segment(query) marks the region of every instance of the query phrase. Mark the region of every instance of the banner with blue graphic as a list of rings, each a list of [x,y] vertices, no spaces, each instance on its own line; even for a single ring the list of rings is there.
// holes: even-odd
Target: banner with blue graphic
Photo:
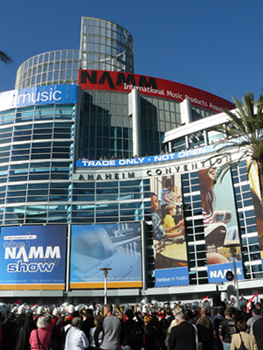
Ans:
[[[59,104],[75,104],[77,100],[77,85],[49,85],[45,86],[31,87],[25,89],[13,90],[0,93],[0,110],[2,111],[14,108],[30,106],[36,105]]]
[[[185,285],[189,284],[189,280],[188,267],[178,267],[176,268],[172,268],[159,270],[155,270],[155,287],[167,287],[172,286]]]
[[[142,256],[141,247],[141,227],[140,223],[125,223],[121,224],[89,225],[73,225],[71,235],[70,283],[71,289],[78,288],[99,288],[104,287],[98,284],[104,282],[104,277],[101,268],[110,268],[111,270],[108,275],[109,287],[142,287],[142,269],[141,260]]]
[[[57,289],[64,289],[65,285],[66,251],[66,243],[67,225],[47,225],[43,226],[31,226],[1,227],[0,250],[0,291],[3,285],[15,286],[26,285],[26,289],[30,289],[30,285],[42,285],[41,289],[48,289],[49,287],[57,285]]]
[[[175,153],[161,154],[162,155],[139,157],[135,158],[121,159],[90,160],[86,159],[78,160],[76,162],[76,167],[83,167],[87,168],[100,167],[105,167],[126,166],[146,164],[162,162],[172,160],[176,160],[191,157],[208,153],[219,149],[222,145],[216,145],[214,146],[208,146],[200,147],[195,149],[183,150],[179,152]]]

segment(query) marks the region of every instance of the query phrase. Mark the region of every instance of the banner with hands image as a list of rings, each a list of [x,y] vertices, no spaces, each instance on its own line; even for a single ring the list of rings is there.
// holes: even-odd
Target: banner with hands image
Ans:
[[[217,283],[226,281],[225,273],[229,270],[233,271],[233,266],[231,254],[229,248],[223,247],[227,244],[240,244],[237,218],[232,183],[230,172],[227,173],[222,180],[216,180],[216,168],[209,169],[211,170],[205,169],[199,170],[199,180],[202,208],[202,213],[204,228],[206,251],[208,274],[209,283]],[[239,246],[236,253],[237,276],[239,280],[244,278],[241,257],[241,248]]]
[[[247,168],[251,167],[250,168],[250,170],[248,174],[249,176],[249,180],[252,198],[254,209],[254,213],[256,221],[257,227],[258,237],[260,252],[262,267],[263,269],[263,210],[261,202],[260,186],[259,181],[259,175],[257,166],[255,162],[250,167],[250,163],[251,162],[247,161]]]

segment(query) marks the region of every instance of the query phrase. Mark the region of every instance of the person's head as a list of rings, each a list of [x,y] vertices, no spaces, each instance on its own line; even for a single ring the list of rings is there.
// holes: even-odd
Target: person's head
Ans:
[[[237,323],[237,328],[239,332],[245,332],[247,328],[247,323],[243,320],[239,320]]]
[[[26,319],[29,320],[33,320],[33,313],[32,312],[28,312],[26,315]]]
[[[225,313],[224,313],[226,317],[231,318],[232,316],[232,312],[231,308],[227,308],[225,311]]]
[[[89,309],[86,309],[86,313],[87,317],[89,317],[93,316],[93,310],[91,308],[87,308]]]
[[[72,326],[75,327],[79,328],[81,324],[81,319],[78,317],[74,317],[71,322]]]
[[[25,324],[27,317],[26,319],[26,314],[24,313],[22,313],[18,315],[18,323],[20,323]]]
[[[183,312],[180,312],[176,314],[175,317],[176,320],[178,324],[184,320],[184,316]]]
[[[14,312],[10,312],[8,316],[8,320],[12,322],[15,321],[16,321],[16,314]]]
[[[134,315],[132,310],[130,309],[128,309],[125,313],[126,317],[129,319],[133,319],[133,317]]]
[[[151,206],[152,212],[156,212],[158,209],[158,199],[156,194],[154,193],[152,193],[151,196]]]
[[[46,328],[47,324],[46,318],[44,316],[40,316],[37,321],[37,327],[40,328]]]
[[[167,206],[166,204],[165,210],[166,214],[168,214],[172,216],[176,215],[176,205],[174,204],[168,204]]]
[[[150,315],[146,315],[144,318],[144,322],[146,325],[149,324],[153,324],[154,322],[153,317]]]
[[[202,315],[207,315],[207,309],[204,307],[202,307],[200,313]]]
[[[48,314],[45,316],[46,318],[47,323],[51,323],[52,319],[52,315],[50,314]]]
[[[169,191],[171,191],[173,187],[173,180],[170,178],[169,177],[166,181],[165,186]]]
[[[252,314],[253,316],[261,314],[260,313],[260,309],[259,309],[255,307],[256,308],[252,309]]]
[[[95,316],[94,323],[94,324],[96,328],[98,324],[100,319],[101,319],[101,316],[97,316],[96,318]]]
[[[199,171],[199,176],[200,184],[208,190],[209,189],[213,187],[213,186],[216,182],[216,168],[212,168],[208,170],[207,169],[203,169]]]
[[[262,306],[261,302],[257,302],[255,306],[256,306],[256,308],[260,310],[262,307]]]
[[[224,309],[221,305],[218,309],[218,315],[223,316],[224,316]]]
[[[104,316],[106,316],[112,314],[113,309],[112,304],[106,304],[104,307]]]

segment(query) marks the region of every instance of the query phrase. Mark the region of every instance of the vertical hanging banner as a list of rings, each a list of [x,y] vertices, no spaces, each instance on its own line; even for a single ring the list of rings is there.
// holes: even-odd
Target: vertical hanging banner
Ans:
[[[181,184],[181,176],[178,174],[170,176],[157,177],[151,179],[151,204],[152,214],[153,236],[155,267],[155,287],[159,287],[183,285],[189,284],[189,280],[186,243],[185,238],[185,229],[183,211],[182,193]]]
[[[1,227],[0,252],[0,290],[65,290],[66,246],[67,225],[46,225],[44,226],[28,226],[6,227]]]
[[[121,224],[87,225],[72,225],[71,238],[70,275],[70,288],[74,289],[95,288],[103,288],[104,284],[104,279],[103,272],[99,270],[106,267],[111,269],[108,275],[108,288],[142,287],[142,268],[141,261],[142,257],[141,246],[141,227],[140,223],[123,223]]]
[[[228,248],[223,247],[228,244],[240,244],[235,203],[230,172],[225,175],[222,181],[216,181],[216,167],[209,170],[205,169],[199,171],[199,180],[201,196],[202,210],[205,237],[208,277],[209,283],[218,283],[226,281],[226,273],[229,269],[233,272],[233,264],[231,254]],[[241,248],[237,246],[236,259],[237,275],[238,279],[244,279],[241,257]]]
[[[251,191],[254,208],[257,227],[259,243],[262,266],[263,269],[263,212],[261,202],[261,197],[260,193],[259,180],[258,169],[256,164],[255,161],[251,167],[250,166],[249,177],[250,187]],[[247,159],[247,166],[249,169],[249,163],[250,163]]]

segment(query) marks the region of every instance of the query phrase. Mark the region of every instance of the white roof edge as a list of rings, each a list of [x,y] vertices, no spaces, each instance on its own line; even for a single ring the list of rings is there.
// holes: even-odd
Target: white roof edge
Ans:
[[[207,129],[216,125],[220,123],[224,123],[229,120],[229,117],[226,113],[223,112],[204,118],[190,123],[177,128],[171,130],[165,133],[165,135],[163,143],[176,139],[183,136],[189,135],[198,131],[201,130]],[[236,110],[234,109],[230,112],[235,112]]]

